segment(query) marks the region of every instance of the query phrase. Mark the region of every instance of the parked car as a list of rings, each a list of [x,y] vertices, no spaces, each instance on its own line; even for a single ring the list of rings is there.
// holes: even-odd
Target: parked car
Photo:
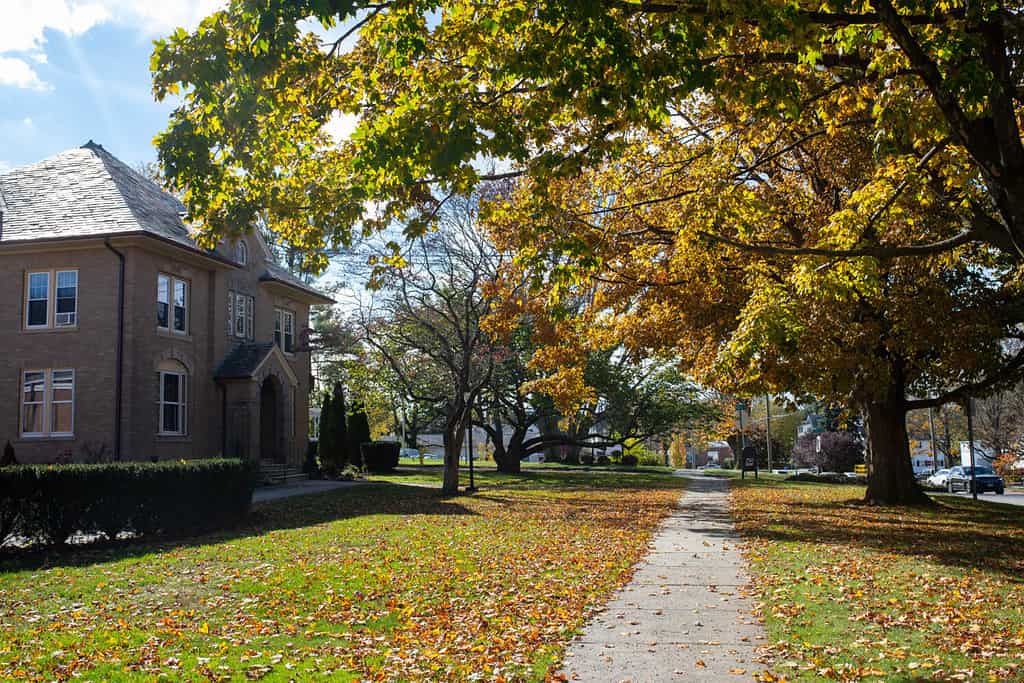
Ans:
[[[947,488],[949,477],[951,469],[945,468],[937,471],[926,478],[926,482],[928,486],[936,488]]]
[[[990,468],[983,466],[975,466],[974,471],[974,481],[977,487],[977,492],[993,491],[1000,496],[1004,493],[1005,485],[1003,479]],[[968,466],[958,466],[951,469],[947,481],[947,491],[952,492],[959,490],[972,493],[972,468]]]

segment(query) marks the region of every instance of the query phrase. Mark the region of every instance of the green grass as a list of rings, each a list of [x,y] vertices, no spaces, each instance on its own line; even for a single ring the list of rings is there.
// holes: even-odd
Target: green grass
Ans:
[[[435,489],[402,484],[435,481],[440,472],[425,471],[326,493],[259,504],[244,527],[196,538],[9,558],[0,563],[0,678],[7,680],[238,680],[463,680],[475,671],[488,679],[541,680],[558,661],[565,643],[591,610],[628,579],[630,567],[642,556],[651,531],[677,500],[682,480],[656,473],[613,474],[544,470],[511,476],[480,472],[478,495],[443,499]]]
[[[862,505],[863,487],[746,479],[737,483],[732,495],[733,510],[745,539],[770,643],[774,642],[775,672],[791,681],[818,681],[824,679],[889,681],[976,680],[1021,680],[1024,676],[1024,520],[1020,508],[942,496],[934,508],[881,508]]]

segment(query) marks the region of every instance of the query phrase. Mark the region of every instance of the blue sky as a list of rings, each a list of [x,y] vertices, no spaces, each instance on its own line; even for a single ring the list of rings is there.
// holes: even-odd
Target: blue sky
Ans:
[[[33,162],[93,140],[130,165],[157,160],[152,137],[165,128],[175,101],[155,102],[151,94],[149,63],[153,40],[168,35],[179,25],[192,30],[203,17],[221,7],[226,0],[0,0],[0,171]],[[338,138],[348,136],[355,120],[336,118],[327,129]],[[343,32],[341,26],[323,34],[326,40]]]
[[[165,126],[174,102],[155,103],[152,96],[148,66],[153,40],[169,33],[178,25],[193,28],[201,18],[218,7],[221,0],[0,0],[0,170],[33,162],[93,139],[129,164],[156,159],[151,139]]]

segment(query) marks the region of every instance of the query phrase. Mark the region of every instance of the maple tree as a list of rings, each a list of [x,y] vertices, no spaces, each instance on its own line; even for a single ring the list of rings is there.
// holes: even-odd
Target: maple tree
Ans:
[[[732,160],[731,186],[721,168],[685,191],[704,207],[658,227],[685,232],[725,316],[736,312],[744,295],[765,309],[773,290],[744,288],[734,262],[792,259],[802,289],[828,289],[847,315],[831,319],[829,330],[848,323],[853,290],[881,296],[883,283],[939,282],[942,269],[970,257],[958,279],[989,279],[990,337],[1000,337],[1021,320],[1017,274],[1024,257],[1024,150],[1018,130],[1020,17],[1015,6],[896,1],[709,4],[685,0],[520,3],[404,0],[376,3],[340,0],[234,0],[191,33],[181,31],[157,43],[152,62],[156,96],[183,95],[158,145],[168,179],[184,190],[191,218],[208,238],[247,229],[260,209],[276,232],[307,255],[308,265],[324,266],[326,249],[400,221],[411,236],[428,229],[447,196],[470,191],[483,178],[516,175],[542,199],[553,180],[624,167],[640,133],[658,136],[681,153],[706,141],[717,161]],[[869,498],[887,503],[921,500],[911,480],[903,426],[906,409],[939,405],[987,390],[1021,372],[1024,354],[1002,354],[990,343],[973,354],[948,353],[929,368],[938,380],[909,395],[905,364],[923,365],[914,353],[880,365],[873,390],[855,397],[869,418],[872,453]],[[782,204],[806,188],[779,188],[776,201],[755,201],[762,170],[785,157],[788,163],[818,143],[833,148],[815,161],[852,182],[831,182],[834,202],[818,191],[803,192],[803,204]],[[672,134],[689,107],[709,101],[739,109],[748,137],[739,145],[730,125],[708,138]],[[598,263],[592,242],[568,235],[558,247],[566,258],[556,273],[570,282]],[[636,186],[652,190],[637,200],[653,210],[672,194],[657,194],[666,168],[659,159],[632,166]],[[323,129],[338,112],[360,117],[353,137],[336,145]],[[310,17],[328,28],[350,21],[330,45],[299,27]],[[871,163],[852,170],[846,149],[853,139],[871,144]],[[673,283],[673,274],[649,266],[637,281]],[[484,173],[478,161],[488,157],[510,163],[510,171]],[[687,343],[689,352],[712,341],[706,328]],[[762,325],[761,332],[786,345],[788,331]],[[817,229],[791,231],[792,215]],[[699,254],[696,238],[718,250]],[[533,201],[534,209],[551,209],[550,202]],[[971,340],[984,337],[976,322]],[[866,317],[886,310],[867,306]]]

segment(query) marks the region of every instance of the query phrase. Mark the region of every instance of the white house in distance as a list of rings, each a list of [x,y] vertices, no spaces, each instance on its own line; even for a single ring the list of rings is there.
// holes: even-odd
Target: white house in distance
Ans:
[[[941,448],[936,447],[936,456],[934,460],[932,456],[931,443],[929,440],[920,440],[912,439],[910,442],[910,452],[913,470],[915,475],[927,475],[933,472],[948,467],[946,455]]]

